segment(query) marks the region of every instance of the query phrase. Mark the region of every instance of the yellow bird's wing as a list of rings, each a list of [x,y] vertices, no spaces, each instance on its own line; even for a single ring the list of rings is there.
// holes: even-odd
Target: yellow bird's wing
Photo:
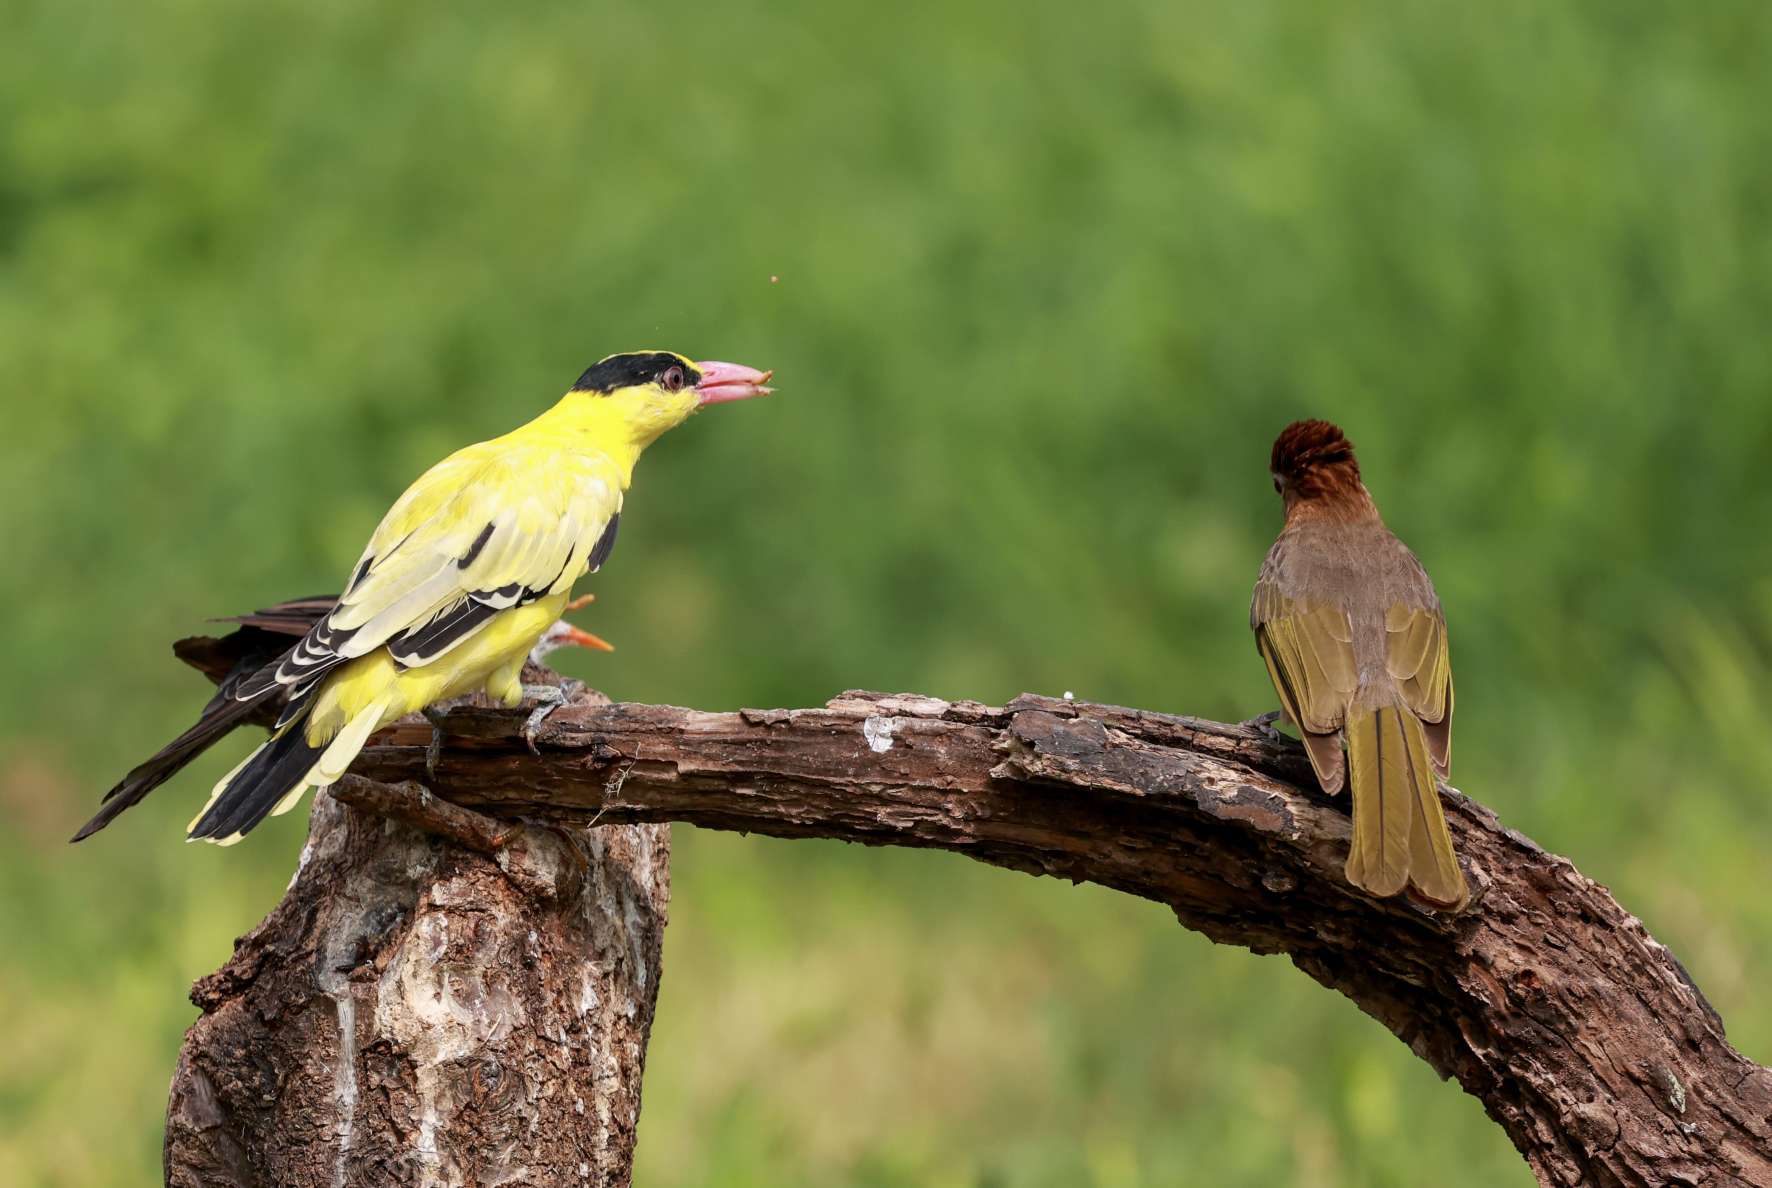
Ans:
[[[463,450],[427,472],[395,504],[373,535],[336,607],[297,646],[281,664],[243,684],[235,697],[248,701],[275,683],[290,687],[292,700],[283,720],[291,720],[319,678],[339,664],[384,646],[406,668],[431,663],[479,631],[499,612],[568,589],[585,570],[600,565],[612,546],[622,498],[621,483],[609,468],[545,442],[527,447],[505,438]]]
[[[1412,607],[1399,604],[1388,608],[1385,618],[1387,671],[1395,679],[1404,704],[1423,724],[1433,765],[1442,779],[1449,774],[1450,737],[1454,699],[1447,632],[1443,614],[1437,607]]]
[[[1344,770],[1339,733],[1345,723],[1348,706],[1358,687],[1358,671],[1353,651],[1351,625],[1346,612],[1334,607],[1304,604],[1282,596],[1273,582],[1264,580],[1257,585],[1250,615],[1257,644],[1288,718],[1299,727],[1322,788],[1334,794],[1343,786]]]

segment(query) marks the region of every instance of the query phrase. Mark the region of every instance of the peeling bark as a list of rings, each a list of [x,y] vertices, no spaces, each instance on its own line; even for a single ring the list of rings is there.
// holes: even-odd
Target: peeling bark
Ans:
[[[203,1015],[188,1033],[171,1091],[164,1152],[166,1182],[179,1188],[435,1185],[626,1185],[630,1178],[645,1050],[655,1004],[668,893],[669,826],[526,827],[489,854],[321,795],[300,866],[281,906],[237,944],[231,961],[192,990]]]
[[[1348,997],[1480,1101],[1547,1185],[1772,1185],[1772,1075],[1730,1047],[1722,1023],[1678,962],[1608,891],[1454,791],[1444,795],[1451,830],[1475,892],[1473,905],[1454,917],[1400,899],[1374,900],[1347,883],[1342,872],[1350,830],[1345,801],[1322,796],[1297,743],[1268,741],[1245,727],[1026,695],[1003,708],[913,696],[848,693],[823,708],[717,713],[641,705],[570,706],[547,720],[537,757],[516,737],[522,714],[465,708],[451,714],[437,794],[494,816],[634,822],[673,820],[728,830],[945,849],[1016,870],[1099,884],[1169,905],[1184,926],[1259,953],[1285,953],[1306,974]],[[398,729],[361,759],[358,769],[379,779],[411,778],[422,763],[419,734]]]
[[[1674,957],[1600,886],[1455,792],[1445,794],[1448,820],[1476,897],[1459,916],[1362,894],[1342,878],[1349,828],[1344,804],[1319,794],[1301,749],[1234,725],[1028,696],[1004,706],[850,692],[821,708],[713,713],[662,706],[573,704],[547,719],[534,755],[519,736],[524,712],[461,707],[445,720],[449,741],[430,788],[473,818],[646,826],[667,820],[764,834],[946,849],[1015,870],[1096,883],[1169,905],[1184,926],[1260,953],[1284,953],[1310,977],[1347,996],[1483,1104],[1546,1185],[1772,1185],[1772,1075],[1729,1046],[1721,1022]],[[276,1183],[425,1183],[417,1154],[418,1067],[430,1061],[451,1113],[434,1128],[457,1182],[492,1182],[470,1156],[499,1122],[522,1112],[480,1107],[471,1061],[439,1059],[429,1023],[441,974],[427,950],[486,971],[489,989],[461,1001],[467,1018],[448,1021],[475,1051],[507,1045],[524,1056],[500,1065],[499,1089],[549,1119],[538,1130],[498,1129],[502,1166],[564,1167],[553,1150],[616,1151],[629,1144],[654,978],[625,986],[640,1023],[625,1034],[620,1011],[572,1028],[568,968],[621,974],[623,955],[648,946],[644,969],[657,971],[656,928],[613,932],[619,886],[569,911],[475,853],[328,806],[316,822],[314,852],[284,904],[197,993],[205,1010],[180,1064],[168,1141],[169,1177],[175,1184],[241,1184],[246,1159],[308,1169]],[[361,756],[356,771],[384,783],[422,779],[428,727],[397,726]],[[315,972],[350,990],[358,1039],[356,1121],[345,1149],[337,998],[314,991]],[[559,1121],[545,1094],[565,1083],[593,1110],[606,1099],[618,1141],[600,1144]],[[526,911],[542,921],[542,956],[530,960],[512,935]],[[634,1061],[600,1083],[592,1052],[626,1052]],[[662,922],[662,883],[625,900]],[[478,1002],[522,1002],[502,1032]],[[613,1158],[592,1172],[618,1184],[626,1163]],[[595,959],[571,965],[585,945],[573,930],[588,930]],[[577,1042],[548,1047],[538,1034],[564,1031]],[[565,855],[578,835],[542,833]],[[511,910],[488,912],[485,897],[504,896]],[[385,901],[385,932],[368,927]],[[362,1179],[325,1180],[337,1166]]]

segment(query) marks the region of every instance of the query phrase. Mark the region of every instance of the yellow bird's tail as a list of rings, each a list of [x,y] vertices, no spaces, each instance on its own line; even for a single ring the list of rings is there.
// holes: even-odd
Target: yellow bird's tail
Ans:
[[[187,840],[210,840],[226,846],[232,844],[269,816],[282,814],[293,808],[309,788],[328,787],[343,775],[381,720],[385,704],[378,700],[360,711],[332,738],[316,742],[310,739],[306,712],[290,722],[217,784],[206,807],[190,825]]]
[[[1424,728],[1414,714],[1399,706],[1351,711],[1345,725],[1353,803],[1353,840],[1345,871],[1350,882],[1378,896],[1392,896],[1411,884],[1421,897],[1439,905],[1456,906],[1466,901],[1467,891],[1444,818]]]

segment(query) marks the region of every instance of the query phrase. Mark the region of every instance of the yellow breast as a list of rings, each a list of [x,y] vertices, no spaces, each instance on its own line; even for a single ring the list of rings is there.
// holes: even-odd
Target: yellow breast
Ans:
[[[569,589],[495,616],[483,629],[429,665],[402,670],[384,648],[347,663],[323,684],[306,725],[308,742],[316,747],[332,739],[348,721],[377,702],[383,703],[377,729],[433,703],[484,689],[495,698],[513,705],[521,698],[520,675],[522,664],[543,633],[560,617],[570,593]]]

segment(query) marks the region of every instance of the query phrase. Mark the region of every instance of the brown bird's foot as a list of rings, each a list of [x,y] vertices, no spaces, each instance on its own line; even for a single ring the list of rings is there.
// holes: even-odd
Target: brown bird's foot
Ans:
[[[529,657],[530,662],[544,666],[549,655],[558,650],[568,647],[580,647],[596,651],[613,652],[615,646],[601,637],[578,627],[561,618],[547,629],[531,650]],[[587,604],[593,596],[586,595],[568,604],[563,610],[570,612]]]
[[[445,736],[442,725],[447,712],[435,706],[426,706],[420,711],[431,727],[431,738],[425,752],[425,768],[427,779],[434,783],[438,764],[440,760]]]
[[[568,625],[569,629],[565,643],[569,645],[610,652],[614,651],[614,645],[594,634]],[[594,593],[586,593],[571,600],[563,607],[562,616],[578,611],[594,603],[596,597]]]
[[[534,700],[537,704],[526,720],[521,733],[530,752],[539,756],[536,738],[539,729],[548,717],[582,693],[585,688],[583,683],[574,679],[568,679],[559,686],[549,685],[523,685],[523,694],[526,699]]]
[[[1283,737],[1275,724],[1283,718],[1283,711],[1276,709],[1244,721],[1238,725],[1255,733],[1272,742],[1279,742]]]

